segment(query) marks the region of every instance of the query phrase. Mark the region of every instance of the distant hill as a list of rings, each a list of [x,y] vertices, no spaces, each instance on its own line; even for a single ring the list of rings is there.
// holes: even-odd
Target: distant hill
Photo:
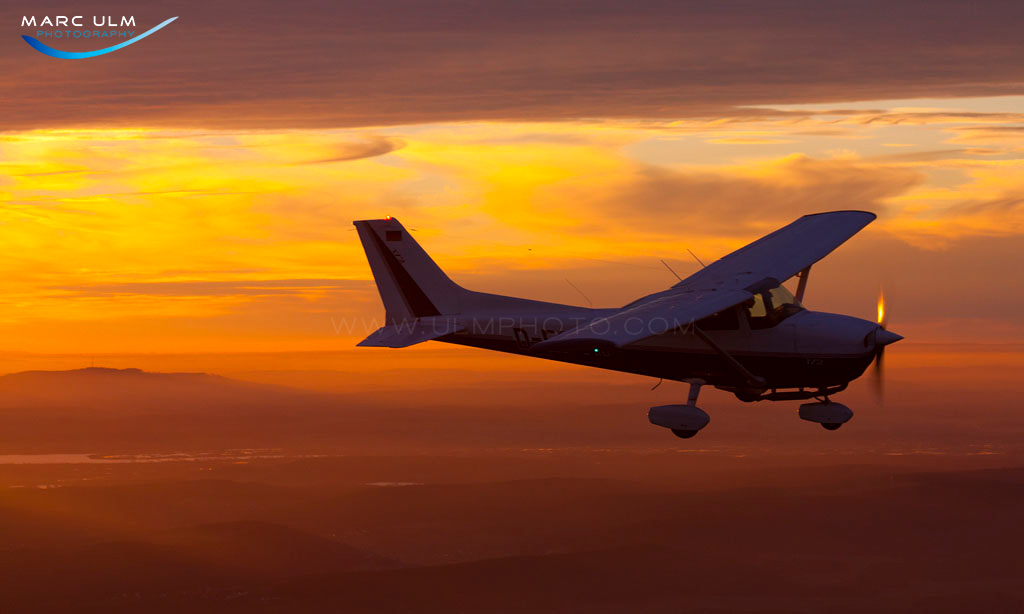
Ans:
[[[258,405],[279,404],[285,397],[310,396],[314,394],[289,388],[246,382],[206,373],[155,373],[133,368],[122,369],[91,367],[64,371],[27,371],[0,376],[0,407],[23,406],[87,406],[95,409],[106,408],[131,413],[183,405]]]
[[[242,381],[204,373],[151,373],[136,369],[89,368],[66,371],[28,371],[0,377],[0,453],[59,452],[158,452],[294,445],[332,436],[340,431],[324,426],[334,421],[346,405],[343,397]]]
[[[397,402],[387,394],[332,394],[236,380],[208,373],[153,373],[135,369],[88,368],[65,371],[29,371],[0,376],[0,454],[45,453],[155,453],[246,448],[287,448],[291,450],[316,451],[327,449],[378,453],[383,450],[420,451],[442,447],[543,447],[551,445],[590,445],[649,435],[649,427],[615,405],[596,408],[586,405],[540,409],[532,402],[500,404],[500,392],[466,399],[460,392]]]

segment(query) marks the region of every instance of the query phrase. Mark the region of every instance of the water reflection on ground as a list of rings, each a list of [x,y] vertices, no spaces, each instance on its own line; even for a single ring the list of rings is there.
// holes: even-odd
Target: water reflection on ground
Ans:
[[[36,464],[108,464],[131,463],[184,462],[213,461],[241,461],[262,459],[305,458],[316,458],[323,455],[306,455],[284,454],[280,449],[240,449],[215,452],[186,453],[182,452],[155,454],[121,454],[113,455],[72,453],[28,454],[16,454],[0,455],[0,465]]]

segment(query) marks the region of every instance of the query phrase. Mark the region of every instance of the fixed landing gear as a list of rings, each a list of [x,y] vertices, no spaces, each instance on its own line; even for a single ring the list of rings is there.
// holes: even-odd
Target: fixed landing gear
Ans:
[[[827,430],[833,431],[838,429],[853,417],[853,412],[847,406],[830,400],[826,397],[824,401],[814,403],[802,404],[799,409],[799,417],[804,420],[818,423]]]
[[[703,380],[694,379],[686,381],[690,384],[688,399],[686,404],[663,405],[650,408],[648,417],[652,424],[670,429],[674,435],[680,438],[687,439],[691,438],[709,423],[711,417],[695,405],[701,388],[705,384]]]
[[[669,429],[677,437],[683,439],[691,439],[710,422],[710,417],[696,405],[700,390],[705,381],[697,379],[686,380],[690,385],[687,403],[651,407],[648,414],[649,420],[652,424]],[[801,419],[820,424],[825,430],[836,431],[853,417],[853,412],[845,405],[829,400],[826,390],[820,390],[819,402],[801,404],[798,412]]]

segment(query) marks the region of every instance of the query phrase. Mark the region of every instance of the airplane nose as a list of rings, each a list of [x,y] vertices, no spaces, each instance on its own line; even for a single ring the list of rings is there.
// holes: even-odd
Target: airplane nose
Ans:
[[[875,330],[875,343],[879,346],[885,346],[903,339],[902,335],[895,334],[880,327]]]

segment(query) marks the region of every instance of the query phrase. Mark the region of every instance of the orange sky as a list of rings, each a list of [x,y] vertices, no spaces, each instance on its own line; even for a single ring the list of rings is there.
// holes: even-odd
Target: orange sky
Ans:
[[[725,10],[725,4],[686,8],[656,4],[624,13],[612,6],[561,12],[540,3],[503,4],[494,12],[474,12],[443,2],[431,10],[394,0],[404,11],[332,2],[254,10],[243,25],[232,25],[227,4],[206,10],[197,2],[176,2],[162,8],[181,17],[164,31],[106,59],[69,62],[34,54],[12,30],[0,45],[12,84],[0,127],[0,276],[0,349],[12,356],[329,351],[352,348],[383,316],[351,219],[397,215],[455,280],[475,289],[581,304],[615,306],[673,283],[660,258],[685,275],[696,268],[686,249],[710,261],[805,213],[854,207],[879,213],[878,221],[814,269],[806,301],[809,307],[873,318],[878,288],[884,286],[891,305],[890,325],[912,344],[1020,343],[1024,220],[1024,79],[1004,56],[1020,45],[1008,8],[964,16],[953,6],[926,4],[932,19],[928,37],[907,34],[920,13],[908,4],[881,21],[846,8],[807,11],[803,2],[782,2],[769,13]],[[144,29],[168,17],[150,7],[137,18]],[[852,32],[871,35],[871,47],[845,45]],[[44,79],[56,97],[33,88],[33,79]],[[944,31],[957,45],[935,46]],[[45,9],[57,15],[68,6],[50,2]],[[931,57],[929,72],[911,65]]]
[[[382,315],[351,219],[399,215],[448,272],[467,286],[570,303],[586,303],[567,278],[599,306],[621,304],[673,282],[657,260],[665,257],[683,274],[696,268],[685,249],[711,260],[807,212],[857,207],[879,213],[879,220],[815,270],[807,300],[811,307],[871,317],[879,284],[888,286],[894,327],[918,342],[1021,339],[1016,305],[1024,298],[1019,277],[1006,278],[1005,267],[1020,263],[1024,216],[1014,200],[1024,193],[1024,134],[1010,130],[1018,119],[998,109],[1022,104],[1018,98],[875,102],[841,110],[801,106],[776,119],[729,117],[664,122],[615,120],[547,123],[483,122],[327,130],[257,131],[88,128],[13,132],[2,136],[4,162],[0,187],[5,295],[0,308],[4,350],[50,353],[296,351],[350,348]]]

